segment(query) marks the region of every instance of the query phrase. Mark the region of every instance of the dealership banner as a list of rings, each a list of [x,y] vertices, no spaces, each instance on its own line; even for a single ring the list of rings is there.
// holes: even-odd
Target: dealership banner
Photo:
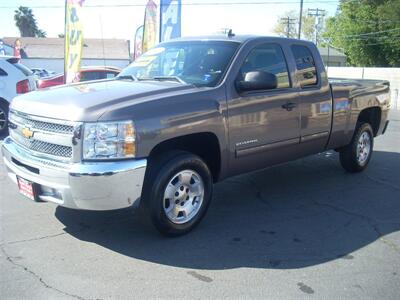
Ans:
[[[79,75],[81,63],[83,46],[83,31],[81,19],[81,13],[82,7],[84,0],[66,0],[65,25],[65,46],[64,73],[65,82],[68,83],[75,82],[79,81]]]
[[[159,11],[158,6],[153,0],[149,0],[146,6],[145,10],[145,14],[143,34],[142,51],[145,52],[154,46],[155,46],[158,41],[159,35]]]
[[[139,27],[138,27],[135,34],[134,41],[134,60],[139,57],[142,53],[143,39],[143,35],[144,27],[143,25]]]
[[[161,0],[160,5],[160,24],[161,22],[160,31],[160,42],[167,41],[171,39],[181,37],[181,0]]]

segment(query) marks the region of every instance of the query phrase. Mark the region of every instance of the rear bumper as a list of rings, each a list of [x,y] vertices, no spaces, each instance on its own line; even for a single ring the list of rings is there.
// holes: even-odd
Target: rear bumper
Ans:
[[[146,159],[110,162],[63,164],[39,158],[30,154],[16,145],[8,136],[3,142],[2,148],[3,158],[9,177],[17,184],[17,175],[34,183],[38,195],[38,199],[55,203],[62,206],[76,209],[99,210],[110,210],[128,207],[138,203],[140,198],[147,164]]]

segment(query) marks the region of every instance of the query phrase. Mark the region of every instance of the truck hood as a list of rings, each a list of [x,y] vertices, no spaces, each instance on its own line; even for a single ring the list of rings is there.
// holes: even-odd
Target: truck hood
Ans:
[[[178,94],[196,88],[191,85],[182,84],[173,82],[143,81],[117,80],[105,80],[99,81],[61,86],[47,89],[39,90],[26,94],[14,98],[11,104],[11,109],[21,112],[33,115],[57,119],[76,121],[97,121],[101,115],[105,113],[110,106],[128,100],[133,104],[145,101],[150,101],[168,95]]]

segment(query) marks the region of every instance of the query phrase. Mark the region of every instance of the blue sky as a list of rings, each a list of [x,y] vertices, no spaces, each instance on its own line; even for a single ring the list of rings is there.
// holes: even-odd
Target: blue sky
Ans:
[[[273,28],[279,18],[284,12],[292,10],[299,11],[299,2],[292,0],[218,0],[182,0],[182,36],[209,34],[215,32],[221,28],[232,28],[236,34],[250,34],[273,35]],[[147,0],[86,0],[85,5],[120,5],[133,4],[139,6],[121,7],[84,7],[83,23],[86,38],[114,38],[133,39],[136,28],[143,23],[144,9]],[[64,0],[0,0],[0,37],[9,36],[18,36],[19,32],[15,25],[13,18],[15,9],[19,6],[27,6],[32,8],[38,22],[39,28],[47,32],[47,37],[55,37],[64,31]],[[319,8],[327,10],[329,16],[334,15],[338,2],[334,0],[305,0],[304,9],[311,8]],[[205,5],[187,5],[191,3],[201,3]],[[256,2],[269,2],[265,4],[253,4]],[[246,4],[231,4],[235,2]],[[218,3],[223,5],[213,4]]]

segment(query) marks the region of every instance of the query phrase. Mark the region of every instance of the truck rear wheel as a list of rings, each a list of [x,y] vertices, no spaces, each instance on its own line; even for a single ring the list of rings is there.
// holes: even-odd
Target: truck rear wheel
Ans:
[[[370,124],[366,123],[360,123],[357,127],[355,132],[351,143],[339,151],[340,162],[342,166],[346,171],[354,173],[355,172],[361,172],[367,167],[372,155],[373,149],[374,137],[372,128]]]
[[[143,193],[143,205],[150,217],[153,224],[160,233],[169,236],[176,236],[184,234],[192,230],[201,220],[205,214],[211,201],[212,193],[212,176],[208,167],[201,158],[188,152],[178,151],[173,151],[160,158],[153,161],[148,172]]]

